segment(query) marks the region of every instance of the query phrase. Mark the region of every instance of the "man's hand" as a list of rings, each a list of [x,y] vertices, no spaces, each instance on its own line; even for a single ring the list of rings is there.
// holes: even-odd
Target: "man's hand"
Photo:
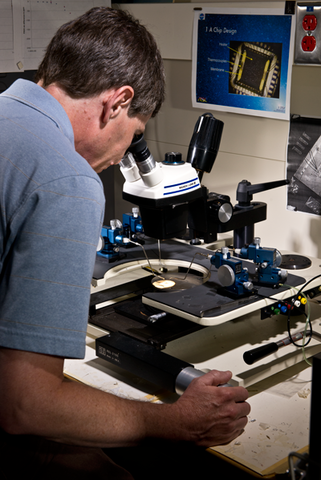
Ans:
[[[241,434],[247,423],[247,416],[250,411],[250,406],[246,401],[248,397],[248,393],[246,389],[242,387],[220,387],[217,385],[224,385],[230,380],[232,376],[230,372],[220,372],[214,370],[194,380],[193,380],[185,392],[176,403],[172,405],[172,409],[175,410],[174,417],[179,420],[180,426],[176,428],[176,434],[179,439],[181,429],[190,433],[191,441],[200,446],[209,447],[228,443]]]
[[[232,373],[213,371],[192,381],[184,394],[173,404],[154,404],[124,399],[76,382],[65,381],[63,374],[63,359],[46,355],[0,348],[0,427],[12,434],[30,434],[45,437],[60,442],[86,446],[117,447],[136,445],[147,439],[162,439],[172,441],[185,441],[208,447],[229,442],[241,433],[246,424],[250,406],[245,402],[248,392],[242,387],[216,387],[229,382]]]

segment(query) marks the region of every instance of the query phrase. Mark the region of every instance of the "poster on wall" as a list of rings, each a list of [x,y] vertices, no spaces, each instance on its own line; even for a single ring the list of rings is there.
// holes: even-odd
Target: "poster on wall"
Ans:
[[[287,157],[287,179],[289,180],[287,204],[287,209],[289,210],[321,216],[321,137],[320,133],[321,129],[321,119],[303,117],[296,115],[291,115]]]
[[[233,10],[232,14],[230,9],[201,8],[194,11],[192,69],[192,101],[193,107],[289,120],[289,107],[295,24],[293,15],[284,14],[281,9],[245,9]]]
[[[26,70],[36,70],[44,55],[46,48],[54,34],[61,25],[81,15],[91,8],[97,6],[111,6],[111,0],[78,0],[74,2],[66,2],[62,0],[49,1],[29,0],[0,0],[0,29],[1,33],[0,42],[0,72],[22,72]]]

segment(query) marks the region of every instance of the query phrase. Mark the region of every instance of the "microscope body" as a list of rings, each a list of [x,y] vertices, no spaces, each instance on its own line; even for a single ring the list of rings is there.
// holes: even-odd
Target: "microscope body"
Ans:
[[[184,236],[188,226],[191,243],[197,243],[201,240],[210,243],[217,240],[217,234],[230,231],[234,231],[234,248],[240,248],[253,242],[255,224],[266,219],[266,204],[262,202],[252,202],[253,193],[255,193],[287,184],[286,180],[257,185],[252,185],[246,179],[239,183],[237,190],[237,204],[233,207],[228,196],[209,192],[201,183],[203,173],[211,171],[218,152],[224,123],[214,118],[209,112],[200,116],[196,123],[188,150],[186,162],[182,161],[182,155],[178,152],[167,152],[164,162],[155,162],[142,135],[135,136],[120,164],[120,168],[125,180],[123,188],[123,198],[139,206],[145,235],[160,240]]]
[[[156,239],[169,239],[185,234],[188,220],[189,205],[201,195],[200,183],[196,171],[187,163],[180,163],[170,162],[166,161],[157,163],[157,167],[161,181],[155,185],[149,186],[144,183],[144,178],[140,178],[134,182],[130,182],[126,181],[123,187],[123,198],[138,206],[144,229],[146,235]]]

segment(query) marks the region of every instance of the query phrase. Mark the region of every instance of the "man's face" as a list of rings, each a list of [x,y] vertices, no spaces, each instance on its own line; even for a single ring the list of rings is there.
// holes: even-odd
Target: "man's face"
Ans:
[[[97,173],[98,173],[112,165],[116,165],[120,162],[131,143],[134,136],[144,132],[146,124],[150,117],[139,115],[132,117],[128,117],[128,109],[123,109],[120,115],[113,119],[104,127],[100,128],[96,136],[91,138],[86,150],[76,149],[88,162]]]

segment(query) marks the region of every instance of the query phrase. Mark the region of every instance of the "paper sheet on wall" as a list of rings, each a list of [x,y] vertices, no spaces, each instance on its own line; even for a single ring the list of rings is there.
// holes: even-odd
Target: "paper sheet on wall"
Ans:
[[[14,8],[12,0],[0,0],[0,71],[17,71],[17,66],[15,65],[14,44],[14,21],[13,8]]]
[[[195,9],[193,35],[192,76],[192,102],[194,107],[289,120],[289,106],[294,37],[294,15],[285,15],[281,9],[241,9],[235,10],[212,8]]]
[[[111,6],[111,0],[82,0],[72,1],[50,0],[0,0],[0,72],[13,72],[37,69],[41,61],[48,43],[60,26],[84,13],[91,8],[95,6]]]

